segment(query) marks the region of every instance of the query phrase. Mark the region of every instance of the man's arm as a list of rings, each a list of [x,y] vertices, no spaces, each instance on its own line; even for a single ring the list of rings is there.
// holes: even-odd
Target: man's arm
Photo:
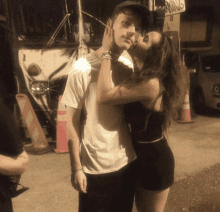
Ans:
[[[74,188],[84,193],[86,193],[87,182],[86,177],[82,170],[82,167],[80,159],[80,141],[81,127],[80,123],[81,109],[76,109],[72,107],[67,106],[67,124],[68,128],[67,129],[68,145],[70,156],[70,160],[72,172],[71,181]]]
[[[0,174],[7,175],[19,175],[25,172],[26,171],[29,160],[29,157],[25,150],[21,153],[21,154],[16,157],[12,157],[1,155],[0,156]]]

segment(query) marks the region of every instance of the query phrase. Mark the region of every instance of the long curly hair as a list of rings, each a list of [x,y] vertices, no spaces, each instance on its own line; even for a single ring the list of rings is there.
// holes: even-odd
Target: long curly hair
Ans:
[[[186,79],[185,74],[181,67],[180,62],[180,58],[179,54],[175,50],[172,41],[166,34],[157,32],[161,34],[161,38],[160,42],[151,46],[144,57],[144,64],[141,70],[138,69],[133,72],[129,80],[128,79],[125,83],[130,86],[134,83],[139,83],[143,81],[143,80],[155,78],[159,79],[161,91],[161,95],[163,95],[162,101],[162,105],[164,117],[163,128],[166,132],[170,125],[172,120],[176,120],[178,116],[178,113],[182,105],[186,89],[186,85],[185,80]]]

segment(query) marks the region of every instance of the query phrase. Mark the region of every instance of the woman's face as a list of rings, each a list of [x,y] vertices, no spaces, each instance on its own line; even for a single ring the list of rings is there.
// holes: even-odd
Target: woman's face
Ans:
[[[133,49],[129,50],[129,53],[141,59],[144,55],[146,55],[148,50],[149,50],[151,46],[160,42],[161,38],[162,37],[160,33],[153,31],[148,33],[147,33],[142,36],[139,37],[136,45]]]

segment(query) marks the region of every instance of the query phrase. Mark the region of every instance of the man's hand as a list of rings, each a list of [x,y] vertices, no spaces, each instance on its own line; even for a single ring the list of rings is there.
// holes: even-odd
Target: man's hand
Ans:
[[[75,189],[84,193],[87,193],[87,180],[85,175],[81,169],[80,171],[74,172],[72,173],[71,177],[71,181],[72,185]]]
[[[112,27],[112,20],[109,19],[106,26],[103,38],[102,44],[104,51],[111,51],[112,48],[114,43],[114,33]]]

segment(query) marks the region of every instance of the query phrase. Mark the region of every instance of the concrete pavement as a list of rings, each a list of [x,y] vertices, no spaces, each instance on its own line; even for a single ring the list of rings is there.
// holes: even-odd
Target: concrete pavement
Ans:
[[[169,143],[172,150],[174,154],[176,163],[176,171],[175,180],[178,181],[190,175],[196,174],[203,169],[211,166],[217,163],[220,163],[220,118],[214,118],[199,116],[196,118],[194,118],[194,123],[188,124],[173,124],[170,131],[169,138]]]
[[[208,117],[202,116],[194,118],[195,123],[182,125],[178,124],[173,124],[169,137],[169,142],[174,154],[176,163],[175,176],[175,182],[171,189],[165,210],[165,212],[177,212],[181,211],[198,212],[220,212],[220,119],[216,113],[216,117]]]
[[[217,179],[215,175],[220,174],[219,170],[220,156],[220,116],[216,115],[212,117],[198,116],[194,118],[195,123],[187,124],[180,124],[174,123],[171,128],[169,135],[169,143],[175,157],[176,162],[175,179],[175,184],[172,186],[168,202],[166,208],[166,212],[175,211],[173,212],[184,211],[204,212],[197,210],[191,203],[187,204],[188,199],[183,197],[183,192],[184,190],[189,198],[190,198],[191,193],[198,187],[207,185],[214,182],[215,190],[210,190],[210,192],[203,192],[201,198],[198,197],[196,204],[204,208],[198,201],[202,201],[206,204],[204,200],[206,193],[210,198],[213,191],[220,194],[220,175]],[[21,181],[24,185],[30,187],[28,191],[13,200],[15,212],[77,212],[78,202],[77,192],[71,187],[70,180],[69,154],[61,154],[49,153],[44,155],[30,155],[30,163],[27,172],[23,174]],[[211,204],[212,210],[204,209],[205,212],[217,212],[218,206],[216,202],[213,210],[213,206]],[[207,181],[203,181],[203,185],[198,183],[203,176],[206,176]],[[211,175],[209,177],[209,173],[216,173]],[[187,186],[189,181],[191,186]],[[179,205],[181,201],[184,205]],[[204,191],[202,187],[200,191]],[[134,212],[137,210],[134,207]]]
[[[189,176],[181,180],[176,182],[171,188],[166,207],[164,212],[183,212],[181,211],[190,212],[220,212],[220,177],[219,179],[220,173],[220,162],[208,168],[206,168],[194,175]]]

